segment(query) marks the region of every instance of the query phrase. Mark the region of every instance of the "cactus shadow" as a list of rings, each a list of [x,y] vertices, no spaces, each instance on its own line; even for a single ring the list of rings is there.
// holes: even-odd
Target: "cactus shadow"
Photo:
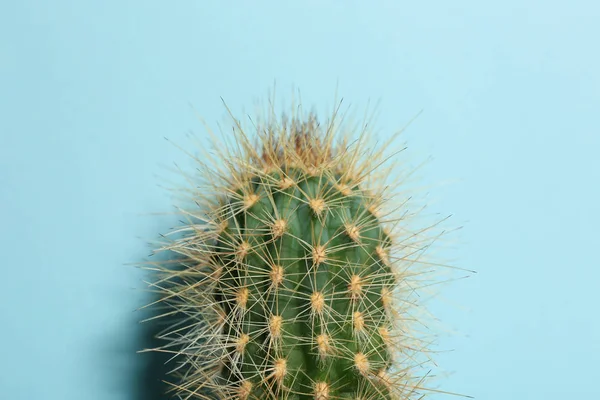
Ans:
[[[169,342],[159,337],[175,326],[179,334],[185,334],[187,328],[181,328],[182,323],[189,324],[189,317],[183,313],[172,313],[173,309],[161,302],[162,296],[157,289],[149,286],[145,282],[155,283],[160,279],[159,274],[151,268],[139,268],[140,273],[136,280],[135,299],[131,312],[125,311],[125,318],[103,332],[95,342],[95,350],[94,367],[97,374],[96,381],[101,384],[99,390],[108,393],[107,398],[123,398],[135,400],[169,400],[182,398],[172,391],[178,378],[170,373],[180,365],[183,360],[165,351],[153,351],[166,345]],[[182,257],[170,251],[165,251],[146,256],[135,257],[137,264],[149,266],[153,263],[168,266],[173,272],[186,268]],[[160,287],[184,283],[176,278],[171,278],[167,283],[161,282]],[[214,393],[203,392],[198,394],[201,398],[216,399]],[[114,295],[121,296],[122,292]]]
[[[128,304],[127,309],[115,312],[114,317],[106,327],[105,331],[99,332],[94,340],[92,365],[95,375],[91,384],[98,384],[97,390],[105,393],[106,398],[113,398],[137,400],[166,400],[175,398],[169,392],[169,373],[177,363],[170,361],[172,355],[164,352],[143,350],[160,348],[165,343],[157,337],[164,329],[175,321],[177,316],[152,319],[164,312],[160,307],[146,306],[159,300],[159,296],[148,289],[142,281],[152,282],[156,280],[151,271],[143,271],[134,289],[135,302]],[[123,293],[119,291],[109,294],[115,296],[115,305],[119,302]]]
[[[167,353],[155,351],[143,351],[149,349],[156,349],[165,343],[157,338],[165,326],[174,320],[174,317],[162,318],[137,323],[137,327],[135,356],[139,358],[138,363],[138,371],[134,374],[130,388],[133,400],[164,400],[173,398],[168,392],[171,386],[166,382],[169,371],[173,368],[173,364],[169,361],[172,356]],[[152,308],[141,310],[134,313],[140,321],[158,316],[160,312]],[[158,296],[152,296],[148,298],[148,304],[158,300]]]
[[[181,399],[181,397],[171,392],[173,379],[170,373],[182,363],[183,359],[179,357],[174,357],[173,353],[157,351],[149,351],[136,354],[140,359],[141,368],[139,370],[133,386],[134,400],[152,400]],[[160,335],[174,327],[182,334],[192,327],[182,328],[182,322],[187,323],[186,315],[179,313],[165,316],[165,312],[172,312],[172,309],[163,307],[151,307],[147,310],[144,310],[145,318],[157,318],[139,324],[139,330],[138,334],[140,349],[156,349],[165,345],[166,341],[160,339]],[[216,394],[206,389],[202,389],[195,394],[200,398],[214,400],[220,399]],[[150,297],[151,302],[156,302],[161,299],[156,294]]]
[[[157,351],[143,351],[146,350],[157,349],[168,343],[159,337],[175,327],[180,334],[184,334],[192,327],[182,327],[182,323],[188,324],[185,313],[173,313],[173,309],[166,306],[161,302],[161,296],[154,292],[149,292],[144,305],[149,306],[136,312],[139,321],[144,321],[137,324],[137,334],[136,349],[140,367],[132,383],[133,400],[161,400],[181,398],[172,392],[173,386],[173,378],[170,373],[184,361],[179,357],[174,357],[173,352]],[[171,252],[155,255],[153,261],[168,261],[170,270],[174,271],[186,269],[182,264],[177,261],[182,258]],[[203,390],[197,395],[207,399],[217,399],[213,393]],[[155,273],[147,273],[146,280],[150,282],[156,282],[158,278]],[[178,278],[170,278],[169,283],[184,284]],[[168,285],[168,283],[161,283],[161,286]]]
[[[170,327],[178,326],[186,316],[180,313],[171,314],[172,309],[166,307],[161,300],[161,295],[153,287],[147,287],[143,301],[142,308],[135,312],[136,322],[136,342],[135,356],[139,358],[138,363],[139,368],[131,383],[132,396],[133,400],[162,400],[178,398],[170,391],[173,387],[170,373],[179,363],[179,359],[169,352],[156,350],[165,345],[167,341],[159,338]],[[152,254],[148,260],[153,262],[160,263],[168,262],[169,268],[174,271],[183,269],[183,264],[178,263],[181,257],[169,251]],[[153,283],[161,279],[155,271],[144,270],[144,281]],[[176,283],[174,278],[169,282]],[[162,287],[169,283],[161,283]]]

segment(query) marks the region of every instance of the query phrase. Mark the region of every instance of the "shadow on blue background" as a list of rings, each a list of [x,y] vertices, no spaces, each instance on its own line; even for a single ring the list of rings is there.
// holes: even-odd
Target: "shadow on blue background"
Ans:
[[[174,397],[170,394],[171,385],[166,382],[172,382],[169,372],[176,366],[177,360],[172,359],[172,354],[164,352],[146,350],[157,349],[166,343],[158,337],[166,327],[171,326],[179,320],[179,315],[160,316],[166,310],[160,304],[150,305],[161,299],[158,294],[150,290],[143,292],[139,289],[137,299],[140,303],[140,309],[131,312],[129,320],[123,323],[130,327],[125,329],[122,324],[113,332],[108,333],[98,344],[97,373],[102,375],[106,391],[127,399],[138,400],[166,400]],[[156,279],[152,271],[144,271],[144,280],[153,283]],[[150,255],[147,260],[155,261],[166,258],[166,254]]]

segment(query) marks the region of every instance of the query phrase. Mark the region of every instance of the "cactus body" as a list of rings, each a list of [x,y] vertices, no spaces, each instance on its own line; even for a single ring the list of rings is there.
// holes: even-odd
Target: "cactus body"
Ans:
[[[381,293],[393,288],[394,278],[385,260],[385,247],[389,242],[378,221],[369,210],[371,200],[357,188],[341,188],[341,176],[336,177],[329,171],[313,171],[313,175],[301,169],[283,167],[281,172],[269,173],[255,178],[228,200],[220,217],[226,226],[221,233],[217,245],[216,265],[221,275],[215,282],[214,292],[227,317],[224,328],[228,352],[239,356],[240,362],[226,361],[225,373],[229,381],[240,382],[241,388],[252,387],[252,398],[268,398],[285,387],[287,391],[301,395],[302,399],[315,397],[319,389],[324,399],[356,394],[366,387],[372,371],[385,371],[390,364],[390,355],[380,332],[390,326]]]
[[[163,296],[162,301],[181,317],[181,322],[169,327],[161,337],[169,342],[160,350],[173,352],[179,364],[174,373],[177,380],[174,387],[180,398],[190,399],[259,400],[385,400],[419,398],[422,379],[414,373],[416,359],[423,347],[411,335],[411,324],[407,311],[413,289],[409,285],[416,272],[407,267],[417,262],[409,254],[423,247],[421,235],[393,230],[403,218],[392,219],[381,210],[386,198],[384,189],[373,184],[374,168],[381,160],[381,152],[368,153],[364,145],[351,146],[346,137],[336,137],[334,129],[320,127],[313,116],[306,119],[295,118],[289,123],[270,123],[258,130],[258,145],[252,144],[245,134],[236,135],[237,149],[220,158],[225,164],[204,176],[210,192],[194,193],[201,211],[189,212],[190,220],[184,235],[163,248],[179,254],[179,269],[161,265],[162,277],[157,285]]]

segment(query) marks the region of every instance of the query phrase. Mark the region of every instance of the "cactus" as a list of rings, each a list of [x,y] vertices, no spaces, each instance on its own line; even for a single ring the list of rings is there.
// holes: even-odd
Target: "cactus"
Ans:
[[[179,316],[160,336],[167,343],[157,350],[174,354],[173,389],[180,399],[263,400],[385,400],[422,398],[425,388],[419,367],[426,345],[415,331],[414,296],[421,275],[419,256],[430,242],[422,235],[428,230],[409,231],[410,213],[389,186],[382,185],[388,175],[395,175],[395,164],[384,170],[383,150],[371,147],[364,132],[356,141],[339,129],[335,115],[324,125],[313,114],[271,119],[255,127],[254,142],[237,120],[234,125],[235,145],[217,149],[217,160],[197,159],[203,185],[193,182],[192,197],[197,209],[185,211],[189,222],[175,232],[180,235],[158,250],[173,253],[171,263],[156,263],[153,267],[160,279],[154,284],[168,310],[164,315]]]

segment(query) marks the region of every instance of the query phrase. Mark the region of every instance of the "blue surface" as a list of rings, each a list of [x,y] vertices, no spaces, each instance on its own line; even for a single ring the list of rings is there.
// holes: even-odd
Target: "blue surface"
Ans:
[[[173,211],[171,195],[158,186],[156,175],[171,177],[164,165],[192,166],[186,156],[162,138],[186,145],[188,130],[204,136],[196,111],[214,127],[226,116],[218,96],[222,96],[238,116],[267,94],[276,79],[281,99],[288,99],[292,85],[300,88],[306,106],[331,107],[338,80],[340,95],[360,110],[369,98],[380,101],[379,134],[388,135],[424,109],[405,135],[415,160],[435,156],[422,173],[425,185],[456,179],[456,184],[432,188],[433,210],[454,214],[454,223],[465,226],[453,256],[457,265],[479,273],[443,288],[444,301],[433,306],[442,321],[460,333],[440,337],[439,349],[455,349],[437,357],[441,367],[455,373],[438,381],[442,388],[487,400],[600,398],[597,381],[600,356],[598,232],[600,163],[600,53],[598,49],[600,9],[596,2],[518,1],[487,2],[475,1],[432,2],[354,1],[251,2],[213,1],[17,1],[0,4],[0,209],[3,283],[0,292],[0,399],[64,400],[143,399],[145,360],[133,354],[141,342],[135,309],[143,300],[140,272],[122,264],[142,260],[150,250],[145,243],[177,224],[175,216],[148,214]]]

